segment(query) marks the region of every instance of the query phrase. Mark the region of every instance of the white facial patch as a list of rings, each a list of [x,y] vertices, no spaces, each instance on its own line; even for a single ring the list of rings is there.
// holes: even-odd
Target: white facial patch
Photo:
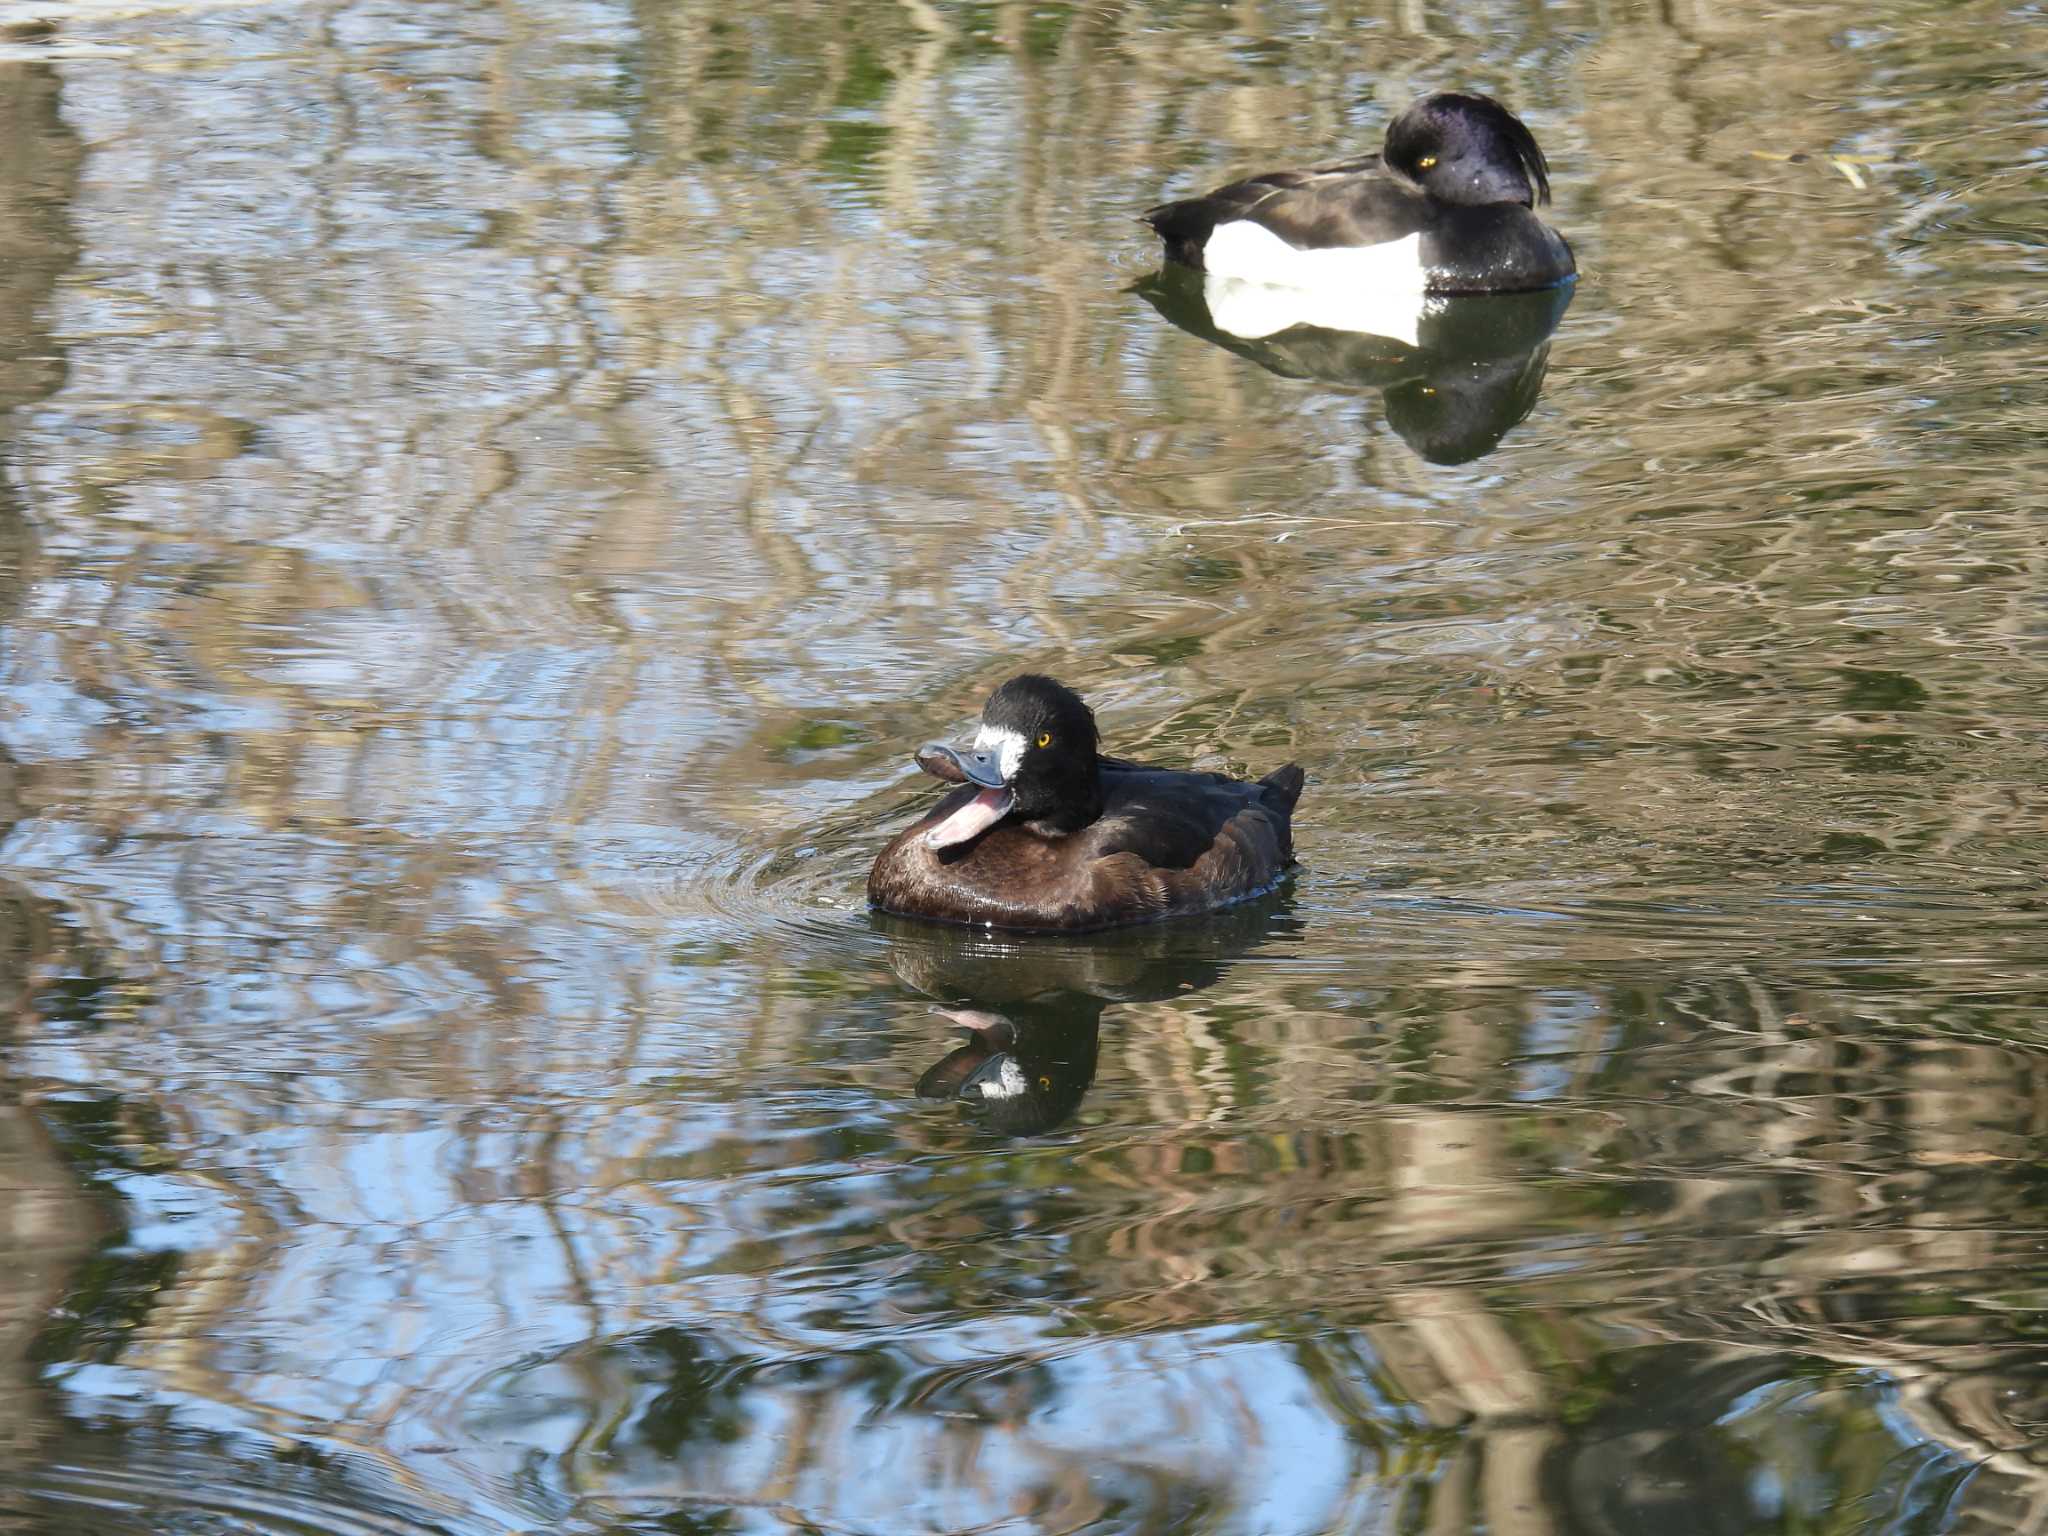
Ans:
[[[1028,1082],[1014,1057],[1004,1056],[994,1076],[981,1078],[976,1085],[985,1100],[1005,1100],[1021,1097],[1027,1090]]]
[[[1013,729],[982,724],[975,740],[973,749],[978,752],[991,752],[996,755],[999,771],[1006,784],[1014,778],[1026,749],[1026,741],[1022,734]]]
[[[1205,292],[1213,323],[1230,334],[1254,340],[1297,325],[1383,336],[1417,346],[1419,320],[1433,305],[1426,291],[1428,273],[1420,257],[1420,233],[1374,246],[1300,250],[1259,224],[1240,220],[1218,226],[1204,246]]]

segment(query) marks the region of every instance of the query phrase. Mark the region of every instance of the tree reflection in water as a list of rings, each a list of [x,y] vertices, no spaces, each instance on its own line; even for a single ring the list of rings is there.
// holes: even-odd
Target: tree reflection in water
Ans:
[[[2042,1334],[2044,704],[2041,80],[2012,44],[2039,20],[2010,2],[1605,6],[1565,0],[996,7],[865,1],[68,6],[42,39],[0,38],[0,992],[15,1120],[114,1224],[26,1254],[5,1292],[0,1518],[39,1532],[1027,1530],[1272,1532],[2027,1531],[2048,1525]],[[1024,665],[1056,671],[1103,703],[1116,747],[1191,767],[1306,766],[1293,904],[1242,948],[1163,933],[970,954],[974,940],[875,928],[858,893],[918,743]],[[1165,186],[1367,140],[1390,98],[1438,84],[1497,90],[1535,119],[1587,277],[1554,338],[1489,319],[1485,351],[1414,337],[1183,335],[1124,291],[1157,250],[1128,214]],[[913,1093],[955,1043],[934,1006],[999,1014],[1094,1076],[1057,1126],[1013,1136]]]

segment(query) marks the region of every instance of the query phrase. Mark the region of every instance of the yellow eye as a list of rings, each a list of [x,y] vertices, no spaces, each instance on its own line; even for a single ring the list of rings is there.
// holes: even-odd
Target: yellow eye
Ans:
[[[1041,1076],[1038,1080],[1038,1086],[1041,1091],[1048,1091],[1052,1085],[1052,1081],[1049,1076]]]
[[[1432,169],[1438,162],[1438,157],[1434,155],[1424,155],[1418,161],[1418,168],[1424,171]]]
[[[1042,749],[1050,746],[1053,738],[1049,732],[1041,732],[1036,739],[1036,746]]]

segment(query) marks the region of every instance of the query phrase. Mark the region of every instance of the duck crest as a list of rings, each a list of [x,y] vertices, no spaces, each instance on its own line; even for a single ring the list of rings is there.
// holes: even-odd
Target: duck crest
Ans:
[[[1421,157],[1449,148],[1480,158],[1496,168],[1501,181],[1485,185],[1506,189],[1509,195],[1459,196],[1459,183],[1450,179],[1436,192],[1443,200],[1472,202],[1515,201],[1526,207],[1549,204],[1551,197],[1547,160],[1530,129],[1513,113],[1490,95],[1443,91],[1419,99],[1389,125],[1383,157],[1388,165],[1407,174]]]

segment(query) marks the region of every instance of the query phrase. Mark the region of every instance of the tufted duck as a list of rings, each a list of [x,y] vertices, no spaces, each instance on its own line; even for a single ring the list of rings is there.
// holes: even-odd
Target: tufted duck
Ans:
[[[1272,889],[1292,863],[1290,816],[1305,781],[1300,767],[1288,764],[1253,784],[1218,774],[1159,769],[1099,755],[1094,714],[1075,693],[1047,677],[1024,673],[990,695],[973,749],[927,744],[916,756],[924,770],[959,787],[885,847],[868,876],[868,899],[883,912],[1016,930],[1079,931],[1153,921],[1211,910]]]
[[[1549,200],[1548,164],[1528,128],[1507,109],[1484,95],[1445,92],[1424,96],[1391,122],[1381,154],[1311,168],[1261,174],[1198,196],[1164,203],[1140,216],[1164,239],[1167,258],[1220,278],[1331,294],[1333,303],[1354,305],[1360,292],[1489,293],[1543,289],[1566,281],[1576,274],[1571,248],[1532,211]],[[1361,329],[1340,319],[1308,320],[1335,329]]]

